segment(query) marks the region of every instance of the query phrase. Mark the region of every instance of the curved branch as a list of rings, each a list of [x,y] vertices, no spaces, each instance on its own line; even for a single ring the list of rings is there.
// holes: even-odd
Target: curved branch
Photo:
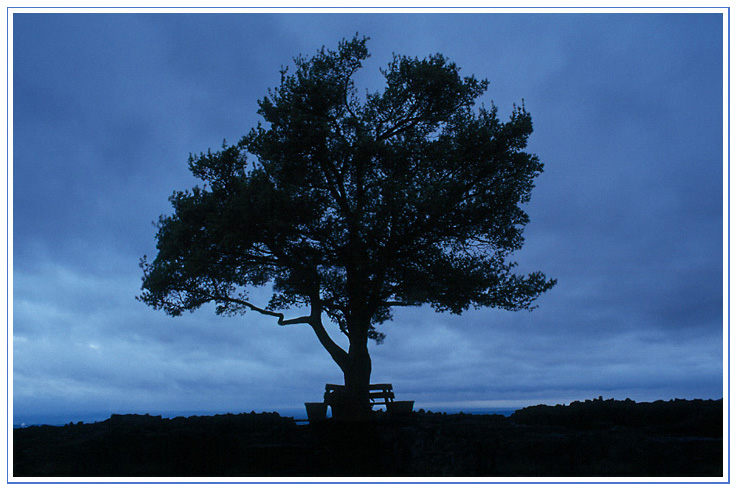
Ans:
[[[300,324],[311,324],[312,320],[312,316],[303,316],[296,318],[285,320],[285,316],[283,313],[279,313],[267,310],[254,305],[247,301],[240,299],[223,296],[214,297],[214,300],[219,300],[224,302],[235,303],[246,307],[261,314],[276,317],[278,318],[277,324],[281,326]]]
[[[341,369],[345,371],[348,364],[348,356],[347,352],[332,340],[322,323],[321,316],[323,307],[319,294],[315,293],[311,297],[311,312],[310,316],[311,320],[310,324],[319,340],[321,344]]]
[[[242,299],[233,298],[226,296],[219,296],[212,299],[227,302],[232,302],[246,307],[261,314],[276,317],[278,318],[277,324],[281,326],[300,324],[309,324],[315,333],[320,343],[342,370],[344,370],[348,362],[348,355],[345,350],[333,341],[323,325],[321,319],[321,308],[319,299],[313,299],[311,302],[311,314],[307,316],[303,316],[286,320],[284,314],[261,308],[249,302]]]
[[[341,369],[344,371],[348,363],[348,355],[345,350],[333,341],[323,325],[321,320],[317,319],[310,323],[310,325],[313,329],[317,337],[321,344]]]

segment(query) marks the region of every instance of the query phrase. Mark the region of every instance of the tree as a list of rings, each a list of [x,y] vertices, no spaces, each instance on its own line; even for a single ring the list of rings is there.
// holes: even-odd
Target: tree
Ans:
[[[530,220],[520,205],[529,201],[534,179],[544,168],[536,156],[524,151],[533,125],[525,106],[515,106],[508,121],[500,122],[496,107],[475,109],[475,100],[487,90],[488,81],[460,75],[460,68],[439,53],[422,59],[396,55],[382,72],[387,85],[383,91],[357,96],[352,77],[368,56],[366,37],[340,41],[337,51],[322,48],[314,56],[294,58],[294,73],[283,67],[280,84],[259,101],[259,113],[265,120],[234,145],[223,143],[222,150],[189,156],[189,169],[205,184],[169,197],[175,213],[158,220],[157,257],[150,263],[144,256],[141,301],[175,316],[213,301],[219,314],[236,314],[251,311],[274,317],[280,326],[307,324],[344,374],[346,407],[356,415],[369,411],[368,388],[371,370],[368,340],[383,341],[378,326],[391,319],[393,307],[429,304],[437,310],[459,314],[470,307],[494,307],[509,310],[532,309],[536,298],[556,283],[540,272],[518,275],[509,256],[523,246],[523,227]],[[274,293],[266,307],[253,304],[246,288],[269,284]],[[330,320],[348,339],[348,351],[333,341],[324,326]],[[305,315],[289,319],[281,312],[290,307],[303,307]]]

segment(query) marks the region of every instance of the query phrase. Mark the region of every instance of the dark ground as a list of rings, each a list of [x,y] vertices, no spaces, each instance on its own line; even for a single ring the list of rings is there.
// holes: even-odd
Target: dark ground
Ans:
[[[357,476],[380,477],[407,476],[418,477],[571,476],[576,477],[619,476],[639,477],[678,476],[722,477],[722,400],[677,400],[648,403],[607,400],[589,400],[568,405],[526,407],[509,417],[494,415],[441,414],[419,411],[405,417],[393,417],[380,413],[373,422],[361,424],[328,420],[318,424],[300,425],[275,413],[227,415],[165,419],[149,416],[119,415],[95,424],[70,424],[62,427],[36,426],[14,430],[13,477],[60,476],[215,476],[312,477]]]

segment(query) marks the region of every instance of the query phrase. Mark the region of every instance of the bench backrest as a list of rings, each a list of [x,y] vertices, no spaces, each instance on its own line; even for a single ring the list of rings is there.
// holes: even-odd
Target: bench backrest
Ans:
[[[379,399],[383,399],[394,400],[394,393],[391,391],[381,391],[379,392],[369,392],[369,398],[372,400]]]
[[[370,384],[369,386],[369,390],[392,391],[392,384]]]
[[[395,396],[392,390],[392,384],[369,384],[369,399],[372,400],[372,405],[383,404],[387,402],[394,401]],[[323,398],[328,402],[333,400],[337,394],[341,394],[345,388],[345,385],[330,384],[326,384],[326,392]],[[375,400],[385,400],[383,401],[373,401]]]
[[[392,384],[387,384],[383,383],[381,384],[369,384],[369,390],[371,391],[375,390],[382,391],[392,391]],[[326,391],[342,391],[345,387],[344,385],[332,384],[326,384],[325,387]]]

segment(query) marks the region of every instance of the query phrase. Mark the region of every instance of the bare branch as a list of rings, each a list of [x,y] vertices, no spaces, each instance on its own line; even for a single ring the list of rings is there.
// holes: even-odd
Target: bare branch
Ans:
[[[321,344],[328,352],[334,360],[342,369],[346,366],[348,359],[348,354],[337,344],[332,339],[325,329],[320,318],[321,308],[320,299],[313,297],[311,304],[311,314],[307,316],[303,316],[291,319],[285,319],[284,314],[261,308],[245,300],[221,295],[212,299],[224,302],[230,302],[244,306],[258,313],[278,318],[278,325],[283,326],[299,324],[307,324],[311,326]]]
[[[285,319],[285,315],[283,313],[279,313],[262,308],[242,299],[235,298],[219,295],[221,296],[214,297],[213,300],[238,304],[265,315],[276,317],[278,318],[277,325],[284,326],[298,324],[310,324],[313,320],[311,316],[303,316],[291,319]]]

